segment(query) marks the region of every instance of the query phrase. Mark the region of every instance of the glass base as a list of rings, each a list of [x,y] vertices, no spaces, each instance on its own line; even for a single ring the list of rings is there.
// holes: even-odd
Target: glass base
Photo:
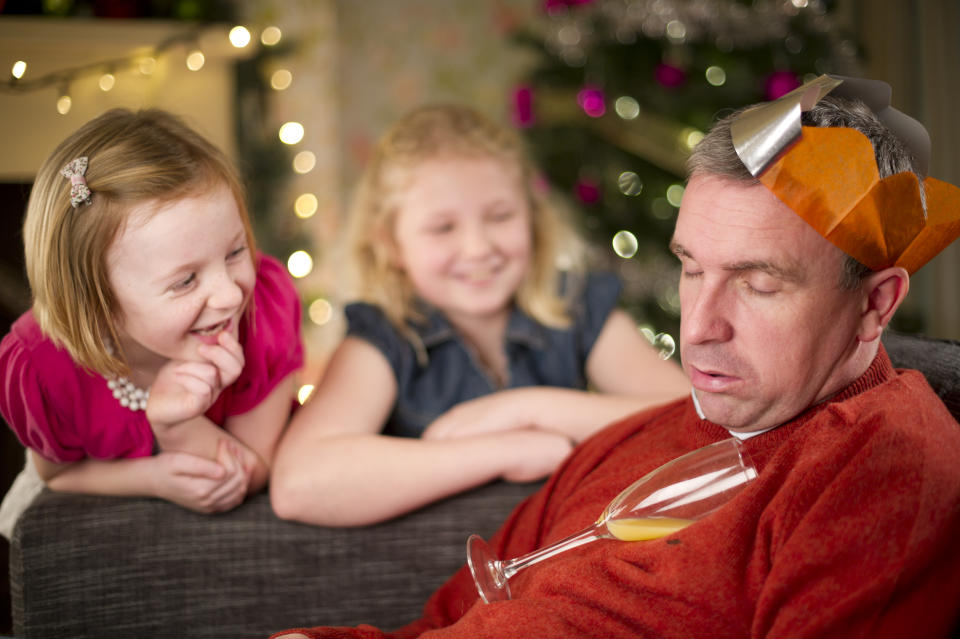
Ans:
[[[500,563],[492,552],[488,544],[479,536],[474,534],[467,539],[467,561],[480,597],[486,603],[509,600],[511,597],[508,583],[499,567]]]

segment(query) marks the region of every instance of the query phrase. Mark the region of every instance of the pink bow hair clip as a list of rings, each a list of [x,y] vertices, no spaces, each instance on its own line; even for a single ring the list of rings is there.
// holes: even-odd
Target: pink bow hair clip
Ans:
[[[91,204],[91,197],[92,193],[87,184],[84,176],[88,165],[88,157],[82,156],[70,162],[61,169],[60,174],[64,177],[69,179],[71,183],[70,198],[71,204],[74,208],[78,208],[82,204]]]

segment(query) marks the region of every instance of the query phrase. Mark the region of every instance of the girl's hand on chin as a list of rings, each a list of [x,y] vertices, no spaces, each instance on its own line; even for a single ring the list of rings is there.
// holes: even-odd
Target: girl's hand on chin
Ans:
[[[244,366],[245,360],[242,346],[234,335],[227,331],[221,331],[217,337],[217,345],[200,344],[197,350],[199,355],[217,368],[219,379],[219,389],[225,388],[234,382],[239,376]]]
[[[214,364],[207,362],[188,362],[171,360],[160,369],[151,387],[146,410],[147,419],[154,428],[172,426],[204,414],[214,402],[222,389],[220,382],[220,371]]]

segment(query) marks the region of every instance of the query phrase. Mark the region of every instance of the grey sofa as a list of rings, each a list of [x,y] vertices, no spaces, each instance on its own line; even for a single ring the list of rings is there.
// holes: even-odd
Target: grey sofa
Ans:
[[[299,625],[369,623],[393,629],[417,617],[428,595],[464,562],[465,540],[471,532],[490,536],[517,503],[539,485],[496,482],[384,524],[356,529],[327,529],[282,521],[273,516],[266,494],[259,494],[231,513],[203,517],[158,500],[65,495],[44,491],[20,519],[11,544],[10,571],[14,632],[17,637],[265,637],[275,631]],[[888,333],[883,339],[896,366],[921,369],[954,415],[960,415],[960,343]]]

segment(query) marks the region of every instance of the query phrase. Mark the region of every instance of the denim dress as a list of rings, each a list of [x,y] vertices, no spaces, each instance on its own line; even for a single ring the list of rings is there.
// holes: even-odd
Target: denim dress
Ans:
[[[436,310],[428,310],[426,322],[408,324],[421,340],[428,356],[425,365],[419,361],[413,344],[393,326],[378,307],[365,303],[350,303],[345,310],[348,325],[347,334],[366,340],[383,353],[393,370],[397,383],[397,399],[383,432],[395,436],[418,437],[432,421],[456,404],[506,388],[545,386],[585,389],[587,383],[585,369],[587,358],[610,313],[616,306],[620,292],[620,281],[611,273],[592,273],[585,278],[569,309],[572,322],[567,328],[555,329],[540,324],[515,307],[509,319],[505,337],[505,350],[508,362],[508,379],[505,386],[499,387],[442,313]]]

